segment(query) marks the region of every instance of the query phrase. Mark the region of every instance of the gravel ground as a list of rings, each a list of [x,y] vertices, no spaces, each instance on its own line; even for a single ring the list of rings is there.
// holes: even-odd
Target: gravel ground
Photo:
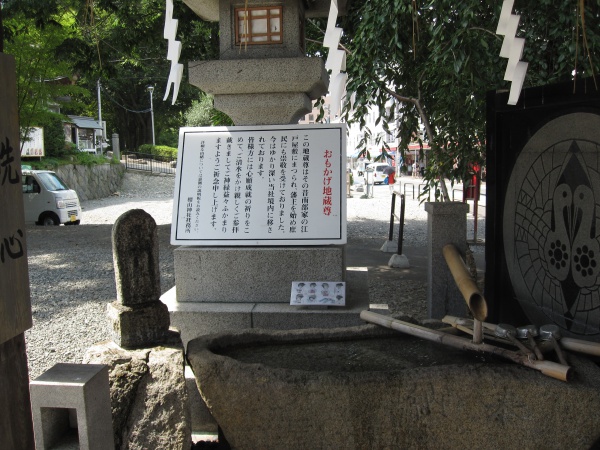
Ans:
[[[82,202],[83,214],[81,226],[39,227],[32,225],[27,227],[27,238],[33,326],[26,334],[27,348],[31,380],[59,362],[79,363],[86,349],[95,343],[110,338],[105,305],[116,298],[111,239],[112,225],[123,212],[140,207],[152,215],[158,226],[161,280],[161,289],[164,293],[174,285],[173,248],[169,243],[174,177],[160,176],[127,172],[120,192],[107,198]],[[375,186],[373,199],[360,199],[363,193],[355,192],[348,200],[348,239],[377,238],[377,243],[383,243],[388,236],[390,197],[388,186]],[[371,277],[370,284],[371,302],[383,304],[383,299],[391,299],[391,309],[419,317],[425,308],[426,286],[403,287],[401,299],[389,294],[399,292],[396,286],[383,286]],[[413,246],[426,246],[427,214],[417,200],[408,199],[406,203],[405,242]],[[484,236],[483,223],[480,219],[478,234]],[[473,222],[471,218],[469,224],[471,237]]]

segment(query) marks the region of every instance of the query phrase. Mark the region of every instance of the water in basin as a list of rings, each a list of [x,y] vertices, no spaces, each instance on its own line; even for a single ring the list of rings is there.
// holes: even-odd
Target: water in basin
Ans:
[[[348,372],[391,371],[451,364],[470,364],[488,362],[506,362],[492,356],[458,350],[410,336],[400,335],[396,337],[382,337],[342,341],[272,344],[264,344],[253,346],[229,347],[216,352],[245,363],[257,363],[276,368],[313,371]]]

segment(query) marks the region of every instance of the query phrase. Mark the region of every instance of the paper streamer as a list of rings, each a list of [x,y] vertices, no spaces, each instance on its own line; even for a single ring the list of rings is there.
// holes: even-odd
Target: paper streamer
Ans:
[[[346,70],[346,52],[342,50],[338,50],[330,49],[327,61],[326,60],[325,68],[332,71],[332,78],[338,73]]]
[[[345,87],[347,79],[347,75],[341,72],[346,70],[346,52],[338,49],[343,30],[335,26],[339,10],[337,0],[331,0],[330,10],[323,45],[330,49],[325,66],[326,69],[331,71],[329,88],[331,109],[330,112],[334,116],[338,114],[341,108],[341,101],[345,94]]]
[[[326,31],[323,44],[325,47],[332,48],[337,48],[342,35],[343,30],[340,28],[334,26],[333,28],[327,28]]]
[[[505,37],[503,41],[500,53],[500,57],[509,58],[514,39],[518,38],[511,38],[511,36],[516,36],[520,19],[520,15],[511,15],[506,26],[506,30]]]
[[[163,36],[168,40],[168,44],[167,59],[171,61],[171,66],[163,101],[167,100],[173,85],[173,91],[172,104],[175,104],[178,94],[183,72],[183,65],[178,63],[179,58],[181,53],[182,45],[180,41],[175,40],[178,26],[178,20],[173,18],[173,0],[166,0],[165,24]]]
[[[330,104],[331,106],[330,113],[335,116],[335,115],[339,114],[342,99],[345,95],[345,87],[347,79],[347,73],[338,73],[334,79],[330,86]]]
[[[504,0],[502,7],[500,17],[497,29],[496,34],[501,35],[507,35],[507,28],[510,18],[514,4],[514,0]]]
[[[337,48],[337,46],[341,37],[342,30],[336,27],[336,23],[338,14],[338,9],[337,0],[331,0],[330,9],[325,36],[323,44],[326,47],[333,48]]]
[[[517,104],[527,71],[528,63],[519,60],[522,58],[525,40],[516,36],[520,19],[520,16],[512,14],[514,0],[504,0],[497,29],[496,34],[500,35],[504,35],[504,38],[500,53],[500,57],[508,58],[508,61],[504,77],[505,81],[511,81],[511,85],[508,104],[513,105]]]
[[[521,38],[515,38],[511,47],[506,70],[504,80],[509,81],[514,81],[514,76],[516,68],[522,56],[525,42],[525,40]]]
[[[516,66],[513,76],[509,97],[508,104],[515,105],[518,101],[525,77],[528,65],[528,62],[519,61]]]

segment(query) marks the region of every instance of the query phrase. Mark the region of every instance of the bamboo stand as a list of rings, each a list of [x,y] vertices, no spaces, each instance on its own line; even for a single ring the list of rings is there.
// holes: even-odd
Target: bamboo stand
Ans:
[[[455,281],[467,304],[474,318],[473,320],[446,315],[442,321],[463,332],[472,335],[472,340],[442,331],[430,329],[391,318],[368,311],[362,311],[360,315],[362,320],[399,331],[407,334],[462,350],[467,350],[492,354],[539,371],[546,375],[562,381],[569,381],[572,371],[563,356],[560,364],[540,358],[543,345],[538,346],[536,342],[531,350],[516,338],[516,328],[509,325],[502,326],[485,322],[488,310],[486,301],[468,272],[467,268],[455,246],[450,244],[443,247],[443,254]],[[582,352],[593,355],[600,356],[600,344],[568,338],[562,338],[561,342],[564,348]],[[513,350],[483,342],[484,335],[489,340],[518,348]],[[557,349],[558,344],[555,338],[548,341],[552,347],[545,350]]]
[[[407,334],[462,350],[467,350],[492,354],[539,371],[546,375],[562,381],[568,381],[572,374],[572,367],[545,360],[541,361],[530,358],[522,353],[510,350],[484,343],[475,343],[468,339],[458,336],[412,324],[395,319],[365,310],[360,313],[361,319],[381,326],[399,331]]]
[[[478,344],[483,343],[483,328],[481,324],[487,317],[487,304],[474,281],[471,277],[458,251],[454,245],[449,244],[443,247],[443,254],[451,273],[471,312],[475,320],[473,328],[473,343]]]
[[[563,336],[560,340],[560,344],[564,350],[600,357],[600,343],[592,342]],[[445,316],[441,321],[461,331],[471,334],[473,334],[474,320],[452,316]],[[488,322],[482,322],[485,337],[502,343],[502,339],[495,339],[495,335],[496,325]],[[539,345],[542,351],[547,352],[553,349],[550,343],[545,345],[542,341]]]

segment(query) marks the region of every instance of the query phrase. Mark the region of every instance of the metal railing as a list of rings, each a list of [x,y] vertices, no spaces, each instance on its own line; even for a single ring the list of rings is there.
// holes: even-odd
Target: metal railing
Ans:
[[[125,161],[126,170],[135,170],[146,171],[152,173],[162,173],[175,175],[176,166],[176,162],[169,158],[156,155],[139,153],[137,152],[133,152],[129,153],[124,153],[123,157]]]
[[[393,241],[394,233],[394,220],[396,217],[399,221],[399,230],[398,245],[397,254],[402,256],[403,237],[404,227],[405,205],[405,195],[399,192],[394,190],[392,193],[391,211],[390,218],[389,237],[389,241]],[[400,210],[400,215],[398,216],[395,211],[396,207],[396,196],[400,196],[401,201]]]
[[[414,183],[408,182],[403,182],[405,183],[400,182],[403,187],[403,195],[406,196],[406,194],[407,186],[411,186],[412,190],[412,199],[416,198],[415,197],[415,194]]]

